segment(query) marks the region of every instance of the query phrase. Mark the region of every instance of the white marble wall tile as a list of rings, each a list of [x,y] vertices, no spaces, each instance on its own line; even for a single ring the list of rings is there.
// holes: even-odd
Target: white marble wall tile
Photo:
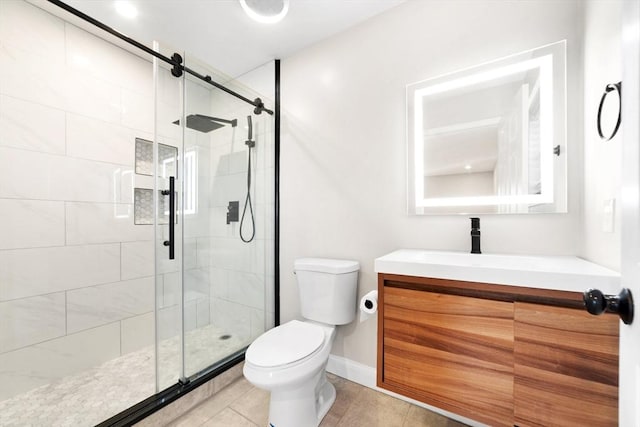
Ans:
[[[158,101],[169,107],[169,106],[173,107],[178,114],[181,114],[182,106],[182,80],[175,77],[171,74],[171,70],[163,67],[160,67],[158,74]],[[180,117],[176,117],[172,121],[177,119]]]
[[[214,177],[211,186],[211,190],[210,207],[226,207],[229,201],[234,200],[241,201],[242,206],[244,206],[244,200],[246,193],[246,174],[242,173],[229,175],[219,176]]]
[[[247,170],[247,155],[247,148],[245,145],[244,148],[240,147],[236,147],[236,151],[226,154],[228,160],[229,168],[228,174],[246,174]],[[255,153],[252,149],[252,172],[255,172]]]
[[[57,293],[8,301],[0,303],[0,353],[6,352],[65,335],[65,294]]]
[[[184,304],[184,310],[183,314],[184,318],[184,328],[185,332],[193,330],[197,328],[197,300],[193,300],[191,301],[186,301]],[[188,345],[188,342],[184,344]]]
[[[132,167],[72,158],[29,151],[0,147],[0,180],[4,183],[0,188],[0,197],[53,200],[104,202],[112,202],[119,199],[124,180],[133,180]]]
[[[231,144],[228,143],[228,141],[224,141],[217,144],[214,143],[210,153],[210,174],[212,177],[225,175],[229,175],[229,156],[227,155],[231,149]],[[216,142],[218,135],[214,133],[213,140]]]
[[[268,277],[274,277],[275,273],[275,252],[274,247],[273,240],[264,240],[259,242],[260,247],[258,251],[262,257],[263,261],[263,268],[262,272]]]
[[[266,314],[266,326],[267,330],[272,328],[275,327],[275,313],[272,311],[267,311]]]
[[[122,243],[122,258],[121,260],[122,264],[121,279],[126,280],[136,278],[152,276],[155,275],[153,241],[141,241],[139,242],[132,242]]]
[[[61,110],[26,101],[8,96],[0,95],[0,145],[4,146],[57,154],[65,154],[65,113]]]
[[[132,130],[122,126],[109,123],[100,120],[74,114],[68,112],[66,121],[67,137],[67,156],[131,166],[134,166],[135,154],[135,134]]]
[[[206,202],[207,201],[203,199],[204,205],[202,203],[198,205],[198,212],[194,214],[192,213],[184,215],[184,232],[185,238],[194,238],[209,235],[210,222],[211,218],[209,217]]]
[[[153,133],[154,129],[154,98],[146,94],[126,89],[122,89],[122,108],[121,121],[122,125],[141,132]]]
[[[266,331],[266,314],[263,310],[255,309],[251,309],[250,313],[251,335],[251,340],[255,339],[261,335]]]
[[[210,295],[214,298],[227,299],[228,292],[229,270],[224,269],[220,268],[216,268],[212,267],[210,270]]]
[[[115,201],[125,204],[133,204],[135,199],[134,192],[139,175],[135,175],[133,170],[122,169],[121,173],[115,175],[114,182],[116,186],[116,194],[114,198]],[[146,187],[138,187],[141,188],[153,188],[153,185]],[[117,186],[119,180],[120,185]]]
[[[268,274],[265,278],[265,308],[267,311],[271,310],[272,312],[275,308],[275,278],[273,274]]]
[[[66,105],[66,78],[63,60],[53,60],[47,63],[47,67],[42,66],[43,60],[42,56],[19,47],[0,43],[0,93],[24,100],[56,108],[64,109]]]
[[[147,278],[137,279],[67,291],[67,331],[71,333],[120,320],[152,311],[154,307],[154,281],[152,276]]]
[[[55,61],[64,61],[64,30],[64,22],[60,19],[35,6],[23,1],[1,1],[0,6],[0,42],[4,45],[20,46],[31,51],[42,58]],[[28,21],[29,31],[25,31],[25,25]]]
[[[101,245],[73,246],[0,251],[0,300],[14,299],[50,293],[98,284],[114,282],[120,280],[120,244],[105,244]]]
[[[157,328],[158,326],[157,335],[159,340],[167,340],[173,337],[177,337],[181,332],[181,327],[180,314],[178,304],[161,308],[157,312],[158,319],[157,320]]]
[[[64,227],[64,202],[11,199],[0,199],[0,210],[4,219],[0,223],[0,249],[13,249],[38,247],[61,246],[65,244]]]
[[[184,271],[184,283],[183,287],[185,294],[185,300],[188,301],[203,297],[209,297],[210,287],[209,269],[205,268],[201,269],[192,269]]]
[[[264,276],[252,273],[237,271],[230,271],[229,275],[227,299],[232,302],[252,307],[263,311],[265,302],[265,289]]]
[[[184,238],[184,261],[183,266],[184,264],[184,269],[194,269],[197,265],[197,256],[198,252],[197,239],[192,237],[193,238]]]
[[[39,199],[55,199],[52,194],[57,191],[57,185],[53,181],[52,169],[55,167],[53,163],[62,164],[63,157],[20,150],[0,147],[0,180],[3,184],[0,188],[0,197]]]
[[[224,207],[215,207],[209,208],[210,224],[210,236],[215,237],[232,237],[237,236],[237,231],[240,224],[236,223],[226,224],[226,214],[228,210],[226,206]]]
[[[65,22],[66,63],[69,68],[86,73],[97,79],[119,86],[142,93],[153,99],[153,67],[150,61],[118,47],[71,24]]]
[[[181,300],[181,288],[180,284],[181,276],[179,272],[172,272],[161,275],[163,278],[163,298],[162,303],[160,307],[168,307],[179,304]]]
[[[153,239],[153,226],[134,225],[134,212],[133,205],[129,204],[101,203],[66,202],[66,242],[70,245],[116,242],[149,241]]]
[[[67,84],[65,93],[66,97],[66,104],[65,109],[70,112],[94,118],[115,124],[120,124],[123,107],[121,91],[119,86],[109,83],[93,77],[79,70],[67,68]]]
[[[197,253],[196,251],[197,259],[197,267],[207,267],[212,265],[212,239],[207,237],[201,237],[197,239]]]
[[[132,352],[154,344],[155,340],[155,316],[154,311],[141,315],[122,320],[121,323],[121,352],[124,354]]]
[[[0,355],[0,401],[14,395],[61,378],[83,371],[120,355],[120,327],[118,322],[100,327],[48,341],[43,343],[27,347]]]
[[[207,298],[201,298],[196,301],[196,323],[198,328],[206,326],[210,324],[210,300],[207,296]]]
[[[182,118],[182,112],[180,108],[181,103],[178,99],[177,103],[169,103],[159,100],[157,103],[157,123],[156,121],[158,135],[162,138],[166,138],[171,141],[182,140],[182,128],[174,123],[173,122]],[[174,143],[169,143],[169,145],[178,146]],[[160,89],[163,85],[160,81],[159,85]],[[176,94],[176,98],[178,98],[179,94]],[[160,140],[160,142],[165,143],[164,141]]]
[[[210,110],[212,94],[213,88],[208,84],[198,79],[186,78],[186,85],[187,110],[188,114],[194,113],[207,114]],[[193,63],[193,60],[190,61],[188,57],[186,62]]]
[[[156,246],[156,255],[157,257],[156,262],[158,274],[162,274],[180,271],[182,259],[183,259],[181,242],[182,238],[179,225],[176,225],[175,234],[176,243],[175,248],[175,259],[173,260],[169,259],[169,250],[168,246],[164,246],[164,241],[167,241],[169,237],[168,227],[160,227],[164,229],[158,233],[159,239]]]
[[[266,179],[268,179],[265,175],[264,170],[262,171],[254,171],[252,175],[252,185],[251,192],[252,198],[254,205],[254,209],[258,205],[264,205],[266,202],[266,192],[267,186]]]
[[[273,198],[267,199],[271,201],[265,205],[264,211],[265,213],[263,221],[264,221],[264,238],[273,242],[275,238],[275,204],[274,206],[275,197],[271,197]]]
[[[238,238],[212,238],[212,245],[211,249],[212,255],[212,267],[223,268],[239,271],[251,272],[259,274],[264,274],[265,268],[265,248],[264,250],[265,241],[254,240],[253,242],[248,244],[243,242]]]

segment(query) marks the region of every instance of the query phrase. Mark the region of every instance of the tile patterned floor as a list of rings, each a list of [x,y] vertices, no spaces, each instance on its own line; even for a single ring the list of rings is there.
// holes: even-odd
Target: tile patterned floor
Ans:
[[[427,410],[336,376],[329,374],[329,380],[336,388],[337,394],[336,401],[321,423],[321,427],[463,427],[463,424]],[[268,425],[268,416],[269,394],[265,391],[255,388],[242,377],[181,417],[168,424],[171,427],[263,427]]]
[[[130,407],[155,393],[156,387],[154,346],[150,346],[137,351],[129,353],[77,374],[71,375],[0,402],[0,426],[5,427],[88,427],[93,426]],[[190,372],[195,372],[225,357],[247,344],[234,337],[223,340],[219,339],[223,332],[211,325],[187,333],[187,367]],[[177,381],[179,363],[178,344],[177,337],[163,341],[160,345],[159,353],[163,359],[163,368],[160,374],[162,384],[172,384]]]

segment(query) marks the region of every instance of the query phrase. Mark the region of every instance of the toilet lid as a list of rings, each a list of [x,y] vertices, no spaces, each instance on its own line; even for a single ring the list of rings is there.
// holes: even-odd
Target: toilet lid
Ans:
[[[280,366],[292,363],[302,359],[308,356],[317,350],[324,343],[324,331],[320,327],[307,323],[295,320],[293,320],[285,324],[272,329],[263,334],[252,343],[247,350],[245,359],[254,365],[262,367],[271,367]]]

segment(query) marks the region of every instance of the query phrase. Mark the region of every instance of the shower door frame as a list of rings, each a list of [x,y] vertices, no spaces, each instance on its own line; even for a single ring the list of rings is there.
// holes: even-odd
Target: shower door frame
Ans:
[[[275,99],[274,112],[265,108],[260,99],[251,100],[236,92],[212,80],[211,76],[204,76],[185,66],[182,58],[179,54],[175,54],[170,58],[121,33],[98,20],[74,8],[59,0],[46,0],[51,4],[100,29],[130,45],[170,65],[174,76],[179,77],[185,72],[209,84],[214,87],[274,116],[274,270],[274,326],[278,326],[280,322],[280,309],[279,294],[280,290],[279,245],[279,236],[280,232],[279,215],[280,135],[280,120],[281,116],[280,101],[280,59],[274,59],[275,79],[274,83]],[[245,359],[244,349],[232,355],[225,361],[202,374],[188,380],[183,378],[175,384],[153,395],[122,412],[98,424],[99,427],[114,426],[128,426],[140,421],[233,367]]]

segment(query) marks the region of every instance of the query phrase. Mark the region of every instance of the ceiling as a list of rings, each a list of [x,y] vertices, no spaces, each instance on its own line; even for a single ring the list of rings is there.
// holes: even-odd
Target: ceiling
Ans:
[[[116,12],[113,0],[63,0],[69,5],[150,47],[155,39],[190,54],[232,77],[237,77],[275,58],[283,59],[299,50],[355,25],[373,16],[398,5],[406,0],[291,0],[288,15],[278,24],[263,24],[253,21],[245,14],[237,0],[131,0],[138,10],[138,16],[132,20],[122,17]]]

